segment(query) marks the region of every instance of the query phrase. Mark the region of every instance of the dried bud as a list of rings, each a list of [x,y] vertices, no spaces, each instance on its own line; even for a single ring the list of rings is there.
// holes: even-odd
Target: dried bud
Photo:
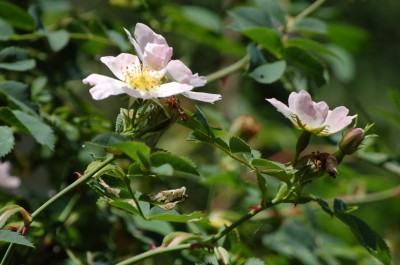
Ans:
[[[250,139],[254,137],[261,129],[261,126],[253,116],[247,115],[242,115],[235,119],[235,120],[231,128],[231,132],[245,139]]]
[[[360,145],[364,139],[364,133],[365,133],[364,129],[358,128],[353,128],[345,133],[339,144],[339,147],[342,153],[349,155],[353,154],[354,152],[358,150]]]

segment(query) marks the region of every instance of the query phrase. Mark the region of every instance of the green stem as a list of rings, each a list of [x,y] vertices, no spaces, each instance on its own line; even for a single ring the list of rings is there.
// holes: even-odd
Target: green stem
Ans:
[[[143,219],[147,220],[147,217],[144,215],[139,203],[138,199],[135,196],[131,188],[129,179],[126,176],[124,179],[125,184],[127,187],[128,191],[130,194],[136,205],[139,212]]]
[[[107,158],[91,171],[82,176],[74,182],[62,190],[47,201],[42,205],[34,212],[33,212],[31,216],[32,220],[39,214],[58,199],[75,188],[82,183],[86,182],[88,180],[101,169],[108,164],[114,160],[115,158],[114,156],[110,156]],[[11,255],[15,245],[11,243],[8,248],[0,264],[1,265],[5,265]],[[19,230],[20,231],[21,231],[23,227],[21,226]]]
[[[118,263],[115,265],[124,265],[133,264],[156,255],[182,250],[186,249],[190,249],[193,245],[189,243],[188,244],[184,244],[171,247],[161,247],[147,251],[143,253]]]
[[[298,21],[308,16],[323,4],[326,0],[318,0],[309,6],[294,18],[294,21]]]
[[[261,205],[258,209],[250,211],[245,215],[241,217],[241,218],[230,225],[230,226],[216,234],[217,235],[214,235],[210,241],[213,243],[215,243],[220,239],[226,235],[244,222],[250,219],[263,210],[267,208],[265,207],[261,207]]]
[[[215,72],[210,74],[211,75],[206,76],[208,84],[209,83],[218,80],[226,76],[239,70],[245,66],[249,61],[250,60],[250,56],[249,55],[245,55],[245,56],[235,63],[227,67]]]

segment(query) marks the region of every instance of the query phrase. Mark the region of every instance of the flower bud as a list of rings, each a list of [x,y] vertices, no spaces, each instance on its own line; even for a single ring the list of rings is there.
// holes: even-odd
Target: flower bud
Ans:
[[[358,128],[353,128],[345,133],[339,144],[339,147],[342,153],[349,155],[353,154],[354,152],[358,150],[360,145],[364,139],[364,133],[365,133],[364,129]]]

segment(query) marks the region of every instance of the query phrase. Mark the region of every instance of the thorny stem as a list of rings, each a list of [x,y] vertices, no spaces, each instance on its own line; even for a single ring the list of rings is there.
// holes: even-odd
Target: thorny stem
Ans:
[[[210,74],[207,76],[206,76],[208,84],[209,83],[218,80],[226,76],[239,70],[247,65],[250,59],[250,57],[249,55],[245,55],[245,56],[235,63],[227,67],[215,72]]]
[[[35,211],[33,212],[31,216],[32,220],[50,205],[55,202],[55,201],[69,192],[75,188],[79,185],[87,181],[100,170],[105,166],[113,161],[115,158],[114,156],[110,156],[107,158],[91,171],[87,173],[65,188],[51,198],[42,205]],[[15,244],[11,243],[8,247],[8,248],[0,264],[1,265],[5,265],[10,257],[15,246]],[[19,233],[23,228],[22,224],[20,228],[18,231]]]

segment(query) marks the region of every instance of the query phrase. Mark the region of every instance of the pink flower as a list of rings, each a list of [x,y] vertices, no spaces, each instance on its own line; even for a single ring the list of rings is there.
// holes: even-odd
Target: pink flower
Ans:
[[[171,60],[172,54],[172,49],[161,35],[157,34],[144,24],[138,23],[135,28],[134,37],[125,29],[128,37],[135,48],[137,56],[125,53],[120,54],[116,57],[110,56],[101,57],[101,61],[113,72],[117,79],[97,74],[92,74],[83,80],[83,83],[94,86],[90,89],[91,96],[96,100],[104,99],[112,95],[127,94],[132,97],[146,99],[167,97],[180,94],[192,99],[213,103],[221,98],[221,95],[195,92],[190,91],[195,87],[204,86],[207,82],[206,78],[193,73],[185,64],[178,60]]]
[[[19,187],[21,182],[19,178],[15,176],[11,176],[10,173],[11,164],[8,161],[3,163],[1,161],[0,164],[0,187],[8,189],[14,189]]]
[[[336,108],[331,111],[325,101],[317,102],[312,101],[310,94],[306,91],[303,90],[298,93],[293,92],[289,95],[288,106],[274,98],[266,99],[268,101],[280,112],[286,117],[290,119],[294,126],[298,129],[304,130],[319,136],[327,136],[340,131],[347,127],[357,115],[351,116],[346,115],[350,112],[346,107],[342,106]]]

